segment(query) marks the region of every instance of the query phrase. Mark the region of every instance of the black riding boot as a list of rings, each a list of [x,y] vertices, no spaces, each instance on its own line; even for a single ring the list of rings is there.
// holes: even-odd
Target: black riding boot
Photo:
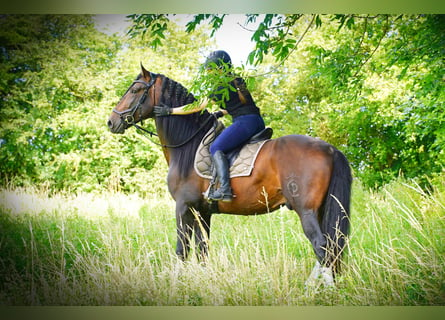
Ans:
[[[212,200],[227,202],[231,202],[233,197],[232,192],[230,185],[230,179],[229,166],[227,158],[225,154],[221,151],[216,151],[213,157],[214,164],[215,166],[216,172],[220,185],[218,190],[212,191],[214,192],[208,196]]]

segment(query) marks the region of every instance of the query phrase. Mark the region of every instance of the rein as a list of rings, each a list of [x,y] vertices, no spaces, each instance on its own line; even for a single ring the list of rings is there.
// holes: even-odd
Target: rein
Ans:
[[[133,126],[140,131],[142,131],[142,134],[145,135],[144,133],[145,133],[150,135],[151,136],[146,138],[150,139],[150,141],[156,145],[166,148],[179,148],[187,144],[193,140],[197,135],[211,120],[215,120],[214,122],[216,125],[216,120],[218,117],[218,115],[212,112],[209,116],[201,125],[196,131],[196,132],[184,141],[178,144],[174,145],[161,144],[153,141],[150,138],[153,136],[158,136],[157,134],[142,127],[134,123]]]

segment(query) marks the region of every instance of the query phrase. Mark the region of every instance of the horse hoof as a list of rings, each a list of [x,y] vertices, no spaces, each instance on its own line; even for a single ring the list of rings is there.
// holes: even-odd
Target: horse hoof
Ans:
[[[335,286],[334,278],[333,273],[331,268],[327,267],[322,267],[318,261],[317,261],[309,277],[305,283],[305,289],[307,293],[311,289],[317,289],[322,286],[326,288],[334,288]]]

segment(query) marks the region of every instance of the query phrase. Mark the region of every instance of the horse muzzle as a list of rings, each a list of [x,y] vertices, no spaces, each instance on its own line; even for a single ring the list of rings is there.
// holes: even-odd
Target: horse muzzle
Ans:
[[[123,134],[125,131],[129,126],[128,125],[122,118],[118,117],[112,117],[114,116],[110,117],[107,123],[109,129],[112,133],[117,134]]]

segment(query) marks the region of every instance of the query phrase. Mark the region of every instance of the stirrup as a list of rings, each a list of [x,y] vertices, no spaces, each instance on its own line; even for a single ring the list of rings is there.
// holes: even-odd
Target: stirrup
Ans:
[[[222,193],[222,192],[218,190],[214,190],[213,192],[208,195],[208,199],[210,200],[226,202],[230,202],[232,201],[234,196],[233,195],[232,193]]]

